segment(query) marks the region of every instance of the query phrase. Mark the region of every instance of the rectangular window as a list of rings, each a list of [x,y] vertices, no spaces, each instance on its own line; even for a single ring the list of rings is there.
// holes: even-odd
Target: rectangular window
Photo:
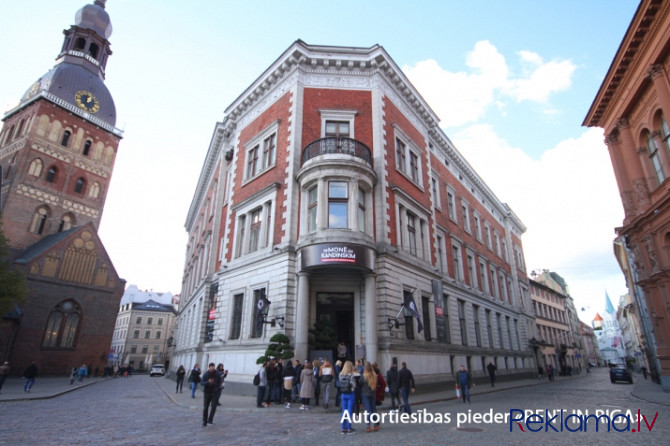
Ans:
[[[233,298],[233,310],[232,315],[231,326],[230,339],[239,339],[241,332],[242,313],[243,307],[243,294],[236,294]]]
[[[479,317],[479,306],[473,305],[473,313],[475,330],[476,340],[476,344],[478,347],[482,347],[481,336]]]
[[[414,318],[410,312],[404,306],[403,309],[406,339],[410,340],[414,340]],[[406,302],[412,294],[412,291],[404,290],[403,295],[403,302]]]
[[[140,330],[134,330],[133,334],[133,338],[136,339],[138,339],[140,334]]]
[[[407,213],[407,227],[409,246],[409,250],[412,255],[417,255],[416,242],[416,219],[414,215]]]
[[[462,282],[463,278],[461,263],[461,256],[460,247],[456,245],[452,245],[452,257],[454,268],[454,279]]]
[[[500,243],[500,239],[499,235],[497,231],[494,231],[494,241],[495,245],[496,253],[499,257],[502,257]]]
[[[422,297],[422,307],[423,325],[424,339],[427,341],[431,341],[432,338],[431,335],[430,314],[429,299],[428,297]]]
[[[137,351],[137,345],[131,345],[130,352],[131,354],[135,354]]]
[[[517,345],[520,350],[521,348],[521,344],[518,329],[518,322],[515,318],[514,323],[514,330],[515,332]]]
[[[327,120],[325,124],[325,137],[350,137],[350,123],[347,121],[333,121]]]
[[[490,310],[486,310],[486,317],[487,331],[489,346],[490,348],[494,348],[492,329],[491,311]]]
[[[492,297],[496,298],[499,297],[499,290],[497,282],[496,273],[495,269],[492,265],[490,268],[490,272],[491,286],[492,287],[491,292]]]
[[[158,318],[158,325],[161,326],[163,325],[163,318]]]
[[[471,287],[476,288],[477,286],[476,273],[476,269],[474,257],[472,254],[468,253],[467,256],[468,279]]]
[[[253,291],[253,296],[254,310],[252,313],[252,317],[251,324],[252,328],[251,333],[251,338],[258,338],[262,336],[263,330],[263,324],[257,324],[256,321],[257,314],[256,309],[258,308],[258,304],[261,299],[265,298],[266,294],[265,288],[260,288]]]
[[[467,204],[468,203],[462,202],[462,215],[463,227],[466,232],[470,233],[471,229],[470,227],[469,212],[469,208]]]
[[[347,211],[348,207],[348,184],[345,182],[330,181],[328,188],[329,193],[328,197],[329,213],[328,219],[329,223],[329,228],[348,228],[348,215]]]
[[[437,257],[439,269],[442,273],[446,272],[445,266],[446,264],[444,257],[445,254],[444,239],[442,236],[438,235],[436,238],[437,246]]]
[[[365,191],[359,187],[358,192],[358,213],[357,217],[358,223],[358,231],[365,232],[366,209],[365,198]]]
[[[473,216],[475,233],[476,238],[480,241],[482,240],[481,227],[480,219],[479,215],[475,212]]]
[[[275,134],[273,134],[263,140],[263,150],[262,167],[264,170],[273,165],[275,160],[276,145],[275,142]]]
[[[154,354],[158,354],[159,350],[159,346],[158,345],[154,345],[153,348],[153,352]]]
[[[454,193],[449,190],[447,192],[447,198],[448,212],[449,216],[453,221],[457,221],[456,211],[455,204],[455,198]]]
[[[484,225],[487,248],[492,249],[491,230],[490,226],[488,222],[485,222]]]
[[[246,215],[241,215],[238,219],[238,237],[237,252],[236,254],[238,257],[242,255],[244,251],[244,247],[246,232]]]
[[[145,330],[144,337],[146,339],[150,339],[151,335],[151,331],[149,330]]]
[[[462,345],[468,345],[467,335],[467,331],[465,313],[465,302],[461,300],[458,300],[459,322],[460,324],[461,342]]]
[[[248,179],[254,177],[258,172],[258,160],[260,147],[261,146],[257,145],[247,151],[247,167],[246,178]]]
[[[152,325],[153,321],[153,318],[152,317],[148,317],[147,320],[147,325]]]
[[[249,252],[253,252],[259,249],[259,243],[261,228],[261,207],[251,212],[250,218],[249,241]]]
[[[143,345],[141,351],[142,354],[144,354],[148,353],[148,345]]]
[[[451,344],[451,334],[450,330],[449,311],[449,298],[448,294],[443,294],[444,304],[444,309],[443,307],[444,315],[445,327],[446,343]]]
[[[498,326],[498,331],[500,347],[498,348],[504,349],[503,335],[502,322],[501,314],[500,313],[496,313],[497,324]]]
[[[318,188],[315,186],[308,191],[308,211],[307,215],[308,223],[308,231],[311,232],[316,231],[317,227],[317,212],[318,192]]]
[[[160,330],[156,332],[155,339],[161,339],[162,332]]]
[[[431,185],[434,203],[434,205],[437,209],[441,209],[441,203],[439,189],[439,182],[438,178],[432,177],[431,180]]]
[[[509,347],[511,350],[515,347],[513,347],[512,335],[511,330],[510,317],[506,316],[506,323],[507,331],[508,335]]]
[[[481,287],[480,288],[483,292],[488,293],[489,293],[489,285],[487,275],[487,270],[485,262],[480,260],[479,264],[480,270]]]
[[[142,317],[137,317],[136,322],[136,324],[141,324],[142,322]]]
[[[419,183],[420,182],[419,175],[419,161],[418,157],[415,153],[410,151],[409,155],[410,165],[410,169],[409,173],[411,178],[415,183]]]
[[[396,138],[396,166],[398,170],[404,173],[406,170],[406,147],[404,143],[398,138]]]

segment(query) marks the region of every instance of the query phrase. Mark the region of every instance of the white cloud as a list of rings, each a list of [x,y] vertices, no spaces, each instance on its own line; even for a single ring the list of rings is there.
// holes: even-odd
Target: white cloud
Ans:
[[[479,41],[466,58],[466,65],[471,70],[453,73],[443,68],[433,59],[422,61],[413,66],[404,66],[403,70],[414,85],[424,96],[442,121],[444,127],[457,127],[475,122],[482,117],[490,106],[494,105],[504,112],[504,98],[509,97],[516,102],[528,101],[545,103],[552,93],[570,88],[572,75],[577,67],[569,61],[552,61],[545,63],[538,54],[528,51],[521,51],[517,53],[523,68],[522,73],[516,76],[512,73],[503,55],[488,41]]]

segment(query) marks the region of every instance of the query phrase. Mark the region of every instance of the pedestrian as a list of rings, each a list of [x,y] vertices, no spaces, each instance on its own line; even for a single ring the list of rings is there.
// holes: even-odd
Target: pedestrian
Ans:
[[[191,397],[195,399],[195,395],[197,386],[201,381],[201,371],[198,364],[195,364],[194,368],[191,371],[188,380],[189,384],[190,382]]]
[[[119,372],[119,368],[118,364],[113,366],[113,378],[119,377],[118,376]]]
[[[336,389],[336,407],[340,408],[341,402],[341,392],[339,379],[339,375],[341,374],[343,362],[339,360],[337,360],[334,367],[335,376],[334,381],[334,386]]]
[[[491,360],[487,366],[487,370],[489,374],[490,377],[491,387],[494,387],[495,383],[497,367],[494,365],[492,361]]]
[[[365,408],[366,414],[365,420],[367,425],[366,432],[378,431],[380,427],[380,423],[379,421],[371,428],[371,415],[377,413],[376,406],[377,375],[374,370],[372,365],[370,362],[366,362],[363,373],[360,379],[361,393],[363,404]]]
[[[278,382],[277,372],[278,373],[275,361],[271,358],[266,369],[267,386],[266,390],[265,401],[268,406],[272,404],[275,393],[275,388]]]
[[[326,357],[318,372],[321,384],[321,394],[323,397],[324,409],[328,408],[330,393],[332,386],[334,378],[334,371],[333,367]]]
[[[398,380],[400,391],[402,396],[403,404],[402,408],[405,413],[411,414],[411,408],[409,404],[409,394],[415,392],[415,383],[412,372],[408,369],[406,363],[402,361],[402,367],[398,374]]]
[[[223,389],[224,389],[225,385],[225,378],[227,377],[228,371],[224,369],[223,363],[219,363],[221,364],[218,364],[216,370],[219,375],[220,379],[220,386],[216,393],[216,406],[220,406],[222,405],[219,400]]]
[[[1,394],[2,387],[4,383],[4,382],[9,374],[10,369],[9,367],[9,363],[10,362],[6,361],[0,367],[0,392]]]
[[[72,385],[73,385],[75,381],[77,376],[78,368],[77,366],[73,366],[73,367],[71,370],[70,376],[69,379],[69,384]]]
[[[38,370],[35,362],[34,361],[23,371],[23,376],[25,380],[24,387],[24,393],[30,393],[31,389],[35,382],[35,380],[38,375]]]
[[[645,380],[647,379],[648,374],[646,366],[642,365],[641,367],[641,371],[643,375]],[[1,388],[1,381],[0,383],[0,390]],[[588,371],[588,368],[587,369]]]
[[[180,365],[176,372],[176,393],[182,393],[183,391],[183,384],[186,371],[183,365]]]
[[[548,364],[546,367],[546,371],[547,375],[549,381],[554,381],[554,372],[555,370],[552,364]]]
[[[300,375],[302,370],[302,365],[297,358],[294,362],[294,370],[295,376],[294,383],[292,391],[292,402],[299,402],[300,379]]]
[[[284,399],[286,403],[285,408],[290,409],[291,405],[292,394],[294,383],[296,377],[296,373],[292,363],[290,360],[288,360],[283,370],[283,381]]]
[[[302,404],[299,410],[309,410],[310,399],[314,397],[314,382],[313,367],[311,363],[307,360],[305,360],[301,373],[300,378],[300,382],[301,386],[299,395],[301,399]]]
[[[273,392],[272,397],[272,401],[276,404],[281,404],[283,397],[283,361],[280,357],[276,362],[275,366],[276,370]]]
[[[351,419],[355,398],[355,388],[356,382],[354,378],[354,367],[350,360],[345,362],[339,377],[341,396],[341,424],[342,434],[352,434],[356,432],[351,425]]]
[[[397,367],[397,362],[392,362],[391,366],[387,372],[386,377],[386,381],[389,393],[391,397],[392,407],[391,411],[396,411],[401,402],[399,392],[399,379]]]
[[[387,388],[387,384],[382,375],[379,368],[377,363],[373,363],[373,369],[377,377],[377,384],[376,388],[375,397],[376,406],[381,406],[383,403],[385,397],[385,393]]]
[[[88,369],[86,365],[87,364],[82,364],[79,368],[77,374],[77,383],[80,384],[82,383],[84,378],[88,376]]]
[[[313,380],[314,395],[315,401],[315,406],[319,406],[320,392],[320,378],[319,374],[320,368],[323,362],[323,360],[314,359],[312,362]]]
[[[470,404],[470,388],[472,384],[472,380],[470,372],[466,370],[464,365],[461,365],[456,377],[456,381],[459,385],[461,390],[461,396],[464,404],[466,401]]]
[[[257,407],[268,407],[267,403],[264,401],[265,397],[266,390],[267,384],[267,377],[266,370],[268,366],[268,362],[266,360],[262,365],[258,373],[259,379],[259,383],[257,389],[257,399],[256,403]]]
[[[212,425],[217,406],[216,401],[217,392],[219,392],[221,384],[221,380],[220,375],[216,369],[214,363],[210,363],[207,370],[202,377],[204,398],[203,415],[203,426]]]
[[[341,362],[345,362],[348,358],[348,349],[344,341],[340,340],[337,347],[337,359]]]
[[[538,379],[543,379],[544,372],[544,368],[542,366],[538,366]]]

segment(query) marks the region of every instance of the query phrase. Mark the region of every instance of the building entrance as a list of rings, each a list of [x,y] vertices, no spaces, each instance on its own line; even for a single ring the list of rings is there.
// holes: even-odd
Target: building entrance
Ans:
[[[353,359],[354,349],[354,297],[353,293],[317,293],[316,317],[317,321],[328,321],[332,325],[335,332],[336,342],[343,341],[347,347],[348,355],[349,360]],[[333,359],[337,358],[336,348],[333,352]]]

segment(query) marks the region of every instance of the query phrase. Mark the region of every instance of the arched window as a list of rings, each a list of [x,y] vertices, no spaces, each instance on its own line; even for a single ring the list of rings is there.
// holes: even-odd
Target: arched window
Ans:
[[[81,317],[81,310],[78,304],[72,300],[65,300],[56,305],[51,311],[47,320],[42,346],[44,348],[52,348],[71,349],[75,346],[77,334]]]
[[[82,177],[81,177],[77,179],[75,184],[74,191],[76,193],[82,193],[83,189],[84,189],[85,181]]]
[[[662,114],[661,114],[660,118],[661,124],[661,137],[665,143],[667,149],[670,150],[670,127],[669,127],[667,122]]]
[[[644,138],[645,136],[649,157],[654,169],[659,186],[664,181],[665,177],[662,167],[657,145],[655,140],[651,132],[645,131]]]
[[[31,161],[29,168],[29,174],[35,176],[35,177],[39,177],[40,176],[42,171],[43,165],[42,161],[39,159],[35,159]]]
[[[100,191],[100,186],[98,182],[94,182],[89,189],[89,197],[94,198],[98,198]]]
[[[61,232],[69,230],[73,225],[74,223],[74,217],[70,214],[65,214],[61,219],[59,226],[58,232]]]
[[[88,156],[92,143],[92,141],[87,139],[84,145],[83,154],[84,156]]]
[[[48,220],[50,213],[50,209],[46,206],[40,206],[35,212],[31,223],[30,232],[37,234],[41,234],[45,231]]]
[[[84,38],[80,37],[75,41],[74,49],[79,50],[83,51],[85,49],[86,41]]]
[[[58,169],[54,166],[51,166],[47,172],[46,179],[47,182],[53,183],[56,181]]]
[[[71,133],[69,130],[65,130],[62,137],[61,141],[61,145],[63,146],[67,146],[69,141],[70,135],[71,137]]]
[[[89,47],[89,52],[88,50],[89,55],[95,59],[97,59],[98,55],[99,49],[98,45],[94,43],[91,43]]]

